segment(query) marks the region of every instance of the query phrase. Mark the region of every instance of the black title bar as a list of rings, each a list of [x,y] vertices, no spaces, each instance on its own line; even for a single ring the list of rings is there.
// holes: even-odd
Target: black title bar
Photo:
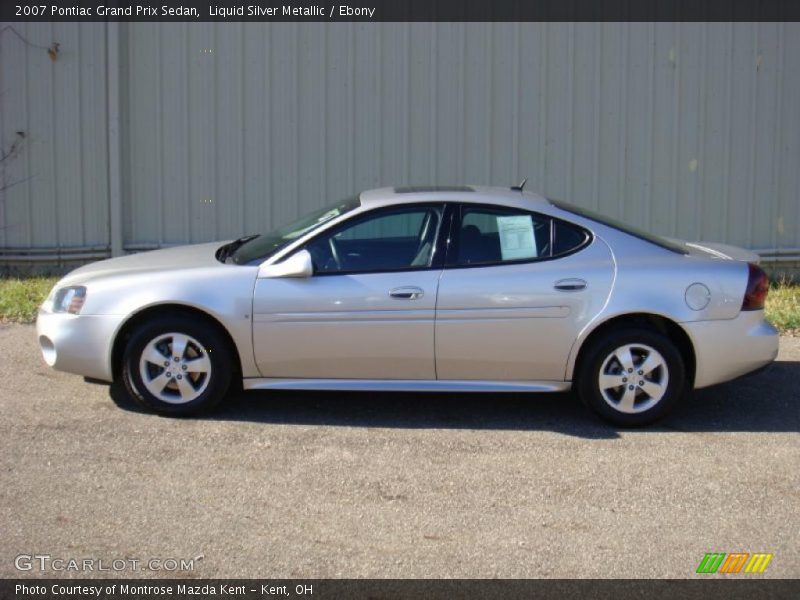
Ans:
[[[292,1],[288,0],[141,0],[128,2],[116,0],[3,0],[0,4],[0,21],[96,21],[151,22],[198,21],[268,22],[295,21],[337,22],[346,21],[371,22],[421,22],[602,21],[692,21],[717,22],[744,21],[800,21],[800,0],[790,0],[347,0]]]

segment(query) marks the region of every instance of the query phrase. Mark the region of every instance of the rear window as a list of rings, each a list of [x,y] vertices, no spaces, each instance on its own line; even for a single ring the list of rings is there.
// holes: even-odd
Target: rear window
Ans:
[[[610,227],[668,250],[680,254],[688,254],[686,248],[681,244],[673,242],[665,238],[653,234],[625,223],[577,206],[564,202],[550,199],[549,202],[553,205],[561,209]]]

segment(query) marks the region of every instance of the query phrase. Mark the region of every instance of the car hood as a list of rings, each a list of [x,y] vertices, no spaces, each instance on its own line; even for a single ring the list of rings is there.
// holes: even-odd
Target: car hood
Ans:
[[[184,246],[144,252],[118,257],[87,264],[72,271],[61,280],[60,284],[83,283],[96,279],[112,275],[116,276],[135,273],[159,272],[171,270],[208,267],[213,266],[224,266],[215,258],[215,251],[226,242],[212,242],[201,244]]]
[[[684,245],[689,253],[700,256],[743,261],[758,264],[760,261],[760,256],[755,252],[742,248],[722,243],[701,241],[697,242],[690,242],[685,240],[671,239],[671,241]]]

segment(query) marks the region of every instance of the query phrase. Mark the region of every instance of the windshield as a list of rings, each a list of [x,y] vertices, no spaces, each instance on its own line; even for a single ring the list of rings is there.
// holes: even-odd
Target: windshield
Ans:
[[[316,229],[331,220],[360,206],[359,196],[354,196],[313,212],[289,224],[262,235],[258,236],[243,244],[231,255],[230,260],[236,264],[246,264],[256,260],[264,260],[302,236]]]
[[[656,245],[663,248],[679,254],[689,254],[684,245],[650,233],[625,223],[594,212],[565,202],[549,199],[549,202],[561,209],[600,223]]]

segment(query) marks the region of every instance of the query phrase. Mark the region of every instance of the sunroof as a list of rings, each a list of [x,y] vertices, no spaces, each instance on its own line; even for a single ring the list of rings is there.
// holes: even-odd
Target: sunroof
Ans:
[[[399,194],[414,193],[450,192],[474,192],[474,188],[467,186],[405,186],[394,188],[395,193]]]

